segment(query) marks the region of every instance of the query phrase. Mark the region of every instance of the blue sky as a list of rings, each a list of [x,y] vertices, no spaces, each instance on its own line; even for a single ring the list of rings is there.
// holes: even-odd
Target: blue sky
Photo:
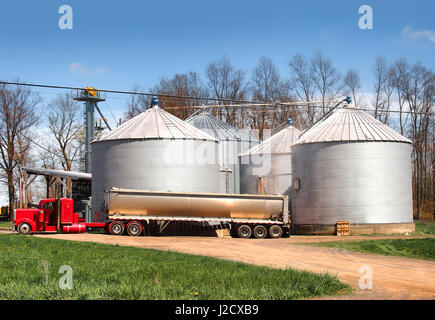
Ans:
[[[435,64],[435,1],[355,1],[351,0],[333,1],[272,1],[226,1],[64,1],[9,1],[0,3],[0,79],[11,80],[18,78],[23,81],[76,86],[80,87],[90,85],[98,88],[128,90],[137,84],[146,89],[157,83],[160,77],[193,70],[203,73],[208,63],[225,54],[237,68],[249,71],[254,67],[260,56],[270,57],[279,69],[282,77],[289,77],[288,60],[298,52],[308,55],[319,49],[332,58],[337,69],[343,73],[350,67],[359,70],[366,92],[371,90],[373,64],[376,55],[382,55],[391,61],[402,55],[412,62],[420,61],[427,67],[433,69]],[[73,7],[73,30],[60,30],[58,26],[59,8],[63,3]],[[374,30],[361,30],[358,26],[359,17],[358,8],[365,4],[372,5]],[[116,110],[122,110],[126,105],[119,96],[107,101]],[[40,90],[47,100],[60,91]]]

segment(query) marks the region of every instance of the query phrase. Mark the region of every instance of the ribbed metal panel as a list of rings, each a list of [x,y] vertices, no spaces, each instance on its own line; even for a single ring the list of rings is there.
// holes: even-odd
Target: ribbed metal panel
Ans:
[[[301,133],[301,131],[296,128],[292,126],[290,126],[283,129],[278,132],[252,148],[241,154],[240,156],[245,156],[257,154],[276,154],[291,153],[291,148],[296,142]]]
[[[219,140],[219,164],[224,167],[232,171],[230,175],[222,173],[221,174],[220,192],[236,193],[240,193],[240,168],[238,155],[244,152],[253,146],[258,144],[258,140],[242,130],[240,130],[215,117],[208,112],[203,111],[187,119],[186,122],[194,126],[209,135]],[[225,180],[228,176],[231,179],[229,183]]]
[[[211,114],[209,112],[203,111],[185,120],[186,122],[190,124],[211,136],[221,141],[238,141],[259,142],[259,141],[247,133],[215,117]]]
[[[364,111],[348,107],[336,110],[327,118],[319,122],[308,130],[302,133],[297,142],[298,144],[315,143],[341,141],[381,141],[402,142],[411,143],[411,141],[376,119]]]
[[[258,145],[252,148],[240,156],[241,183],[241,193],[248,193],[259,194],[259,176],[261,176],[263,183],[263,194],[281,194],[291,196],[292,175],[291,146],[295,143],[300,133],[298,129],[291,126],[281,130]]]
[[[214,193],[219,192],[219,168],[217,159],[218,145],[212,141],[182,140],[148,140],[139,140],[103,141],[92,144],[93,152],[92,160],[94,164],[92,176],[92,198],[93,208],[100,212],[104,197],[104,190],[108,190],[112,187],[162,191],[209,192]],[[206,154],[210,159],[197,161],[194,156],[198,149],[202,151],[200,157]]]
[[[293,179],[298,179],[300,189],[292,191],[294,223],[298,225],[334,225],[338,221],[348,221],[352,224],[397,223],[409,223],[413,221],[412,208],[412,196],[411,141],[401,135],[363,111],[352,108],[345,108],[337,111],[302,134],[297,143],[292,148],[292,165]]]
[[[300,190],[292,190],[294,222],[297,225],[332,225],[341,220],[348,221],[352,224],[381,223],[410,223],[413,219],[412,213],[411,154],[411,145],[407,143],[393,142],[331,142],[329,143],[314,143],[297,145],[293,146],[292,159],[293,178],[300,180]]]
[[[142,113],[126,122],[122,125],[102,136],[98,141],[108,140],[137,139],[184,139],[207,140],[211,140],[215,141],[216,139],[191,125],[189,125],[185,122],[157,106],[155,106]]]
[[[212,137],[157,107],[153,107],[129,121],[92,143],[92,162],[93,166],[92,179],[92,206],[101,216],[104,199],[104,190],[108,190],[114,187],[158,191],[208,192],[215,193],[219,191],[218,141]]]

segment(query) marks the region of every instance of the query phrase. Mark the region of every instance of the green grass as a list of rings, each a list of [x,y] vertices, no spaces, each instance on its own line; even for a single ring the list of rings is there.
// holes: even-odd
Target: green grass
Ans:
[[[11,221],[6,221],[0,220],[0,228],[11,228]]]
[[[360,252],[380,254],[384,255],[401,256],[429,260],[435,260],[435,238],[424,238],[422,239],[392,239],[374,240],[342,242],[333,242],[317,243],[312,245],[323,247],[327,247],[340,248]]]
[[[335,277],[327,274],[319,275],[303,271],[274,269],[207,257],[147,249],[39,238],[15,234],[13,235],[0,235],[0,299],[222,299],[297,299],[351,292],[350,287],[342,283]],[[61,276],[58,272],[60,265],[70,265],[73,271],[73,290],[60,289],[58,285]]]
[[[415,233],[416,235],[420,234],[429,235],[435,235],[435,220],[415,220]]]

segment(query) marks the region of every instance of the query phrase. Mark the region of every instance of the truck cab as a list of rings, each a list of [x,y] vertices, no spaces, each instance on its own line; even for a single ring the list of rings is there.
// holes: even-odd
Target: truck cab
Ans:
[[[20,233],[25,234],[40,232],[52,232],[61,231],[57,229],[66,226],[75,224],[79,222],[79,213],[73,213],[73,199],[63,198],[61,199],[47,199],[41,200],[37,208],[35,209],[18,209],[14,210],[14,223],[13,221],[14,230]]]

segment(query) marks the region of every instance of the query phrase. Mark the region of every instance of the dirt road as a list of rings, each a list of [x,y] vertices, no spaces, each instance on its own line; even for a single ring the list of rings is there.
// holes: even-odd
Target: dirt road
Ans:
[[[102,234],[55,234],[51,235],[36,235],[42,237],[69,240],[94,242],[175,251],[192,254],[210,256],[253,264],[281,268],[289,267],[319,273],[328,272],[333,275],[337,275],[339,279],[355,288],[354,296],[331,297],[327,299],[435,299],[435,262],[422,260],[352,252],[339,249],[314,247],[299,244],[326,241],[336,241],[340,238],[334,237],[295,236],[289,239],[266,239],[262,240],[254,239],[250,240],[227,238],[188,236],[142,237],[115,236]],[[360,290],[359,285],[360,278],[365,274],[359,273],[360,267],[372,269],[373,290]],[[390,238],[392,237],[345,237],[343,241],[366,239]]]

